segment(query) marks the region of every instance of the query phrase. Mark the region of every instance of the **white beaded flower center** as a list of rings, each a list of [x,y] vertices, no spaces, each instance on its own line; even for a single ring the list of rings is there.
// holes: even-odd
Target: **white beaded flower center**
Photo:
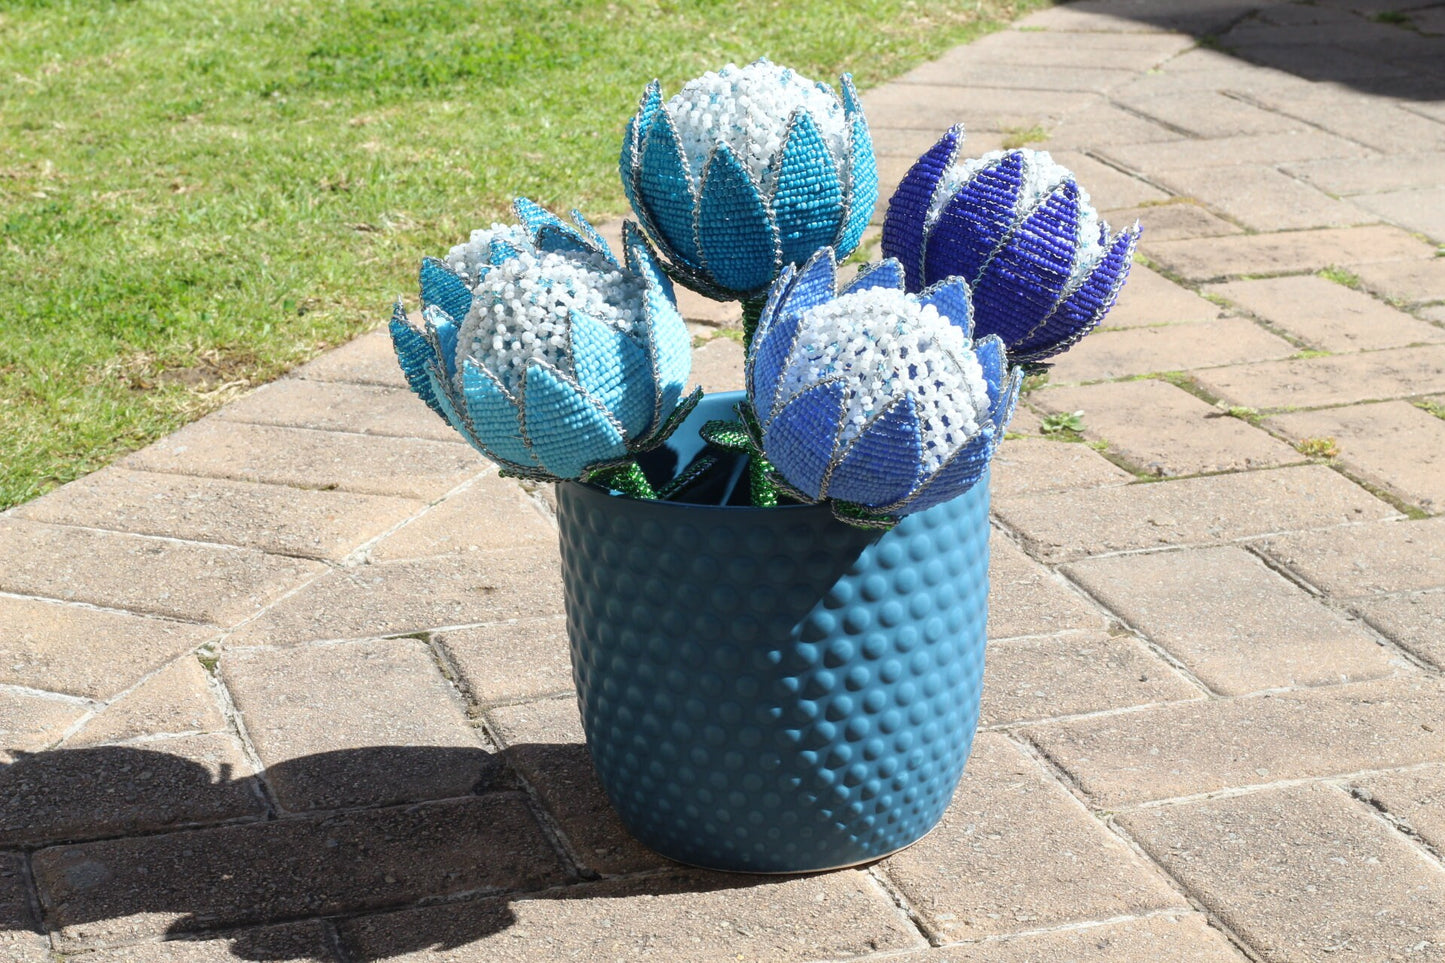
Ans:
[[[963,330],[939,314],[932,305],[922,305],[896,289],[874,288],[839,297],[806,313],[799,336],[781,379],[778,397],[785,400],[821,379],[840,374],[844,376],[845,412],[840,448],[859,434],[866,422],[903,394],[912,395],[920,422],[924,469],[934,471],[954,452],[978,434],[989,410],[989,395],[981,366]]]
[[[572,311],[580,312],[640,341],[644,316],[645,284],[638,276],[612,263],[602,253],[556,252],[537,254],[526,250],[514,258],[486,267],[473,289],[473,303],[459,333],[459,353],[472,358],[496,376],[514,394],[518,391],[524,369],[530,361],[542,361],[575,375],[570,337]]]
[[[1071,171],[1054,161],[1047,151],[1017,150],[1024,157],[1023,181],[1014,211],[1016,219],[1021,220],[1061,184],[1075,178]],[[931,229],[952,197],[981,170],[995,166],[1013,151],[994,151],[977,158],[962,160],[956,159],[945,171],[932,196],[924,228]],[[1100,240],[1101,220],[1086,191],[1079,186],[1078,255],[1066,290],[1072,290],[1093,268],[1102,257],[1105,249]]]
[[[761,60],[741,68],[731,64],[690,81],[666,105],[679,134],[694,185],[700,185],[706,163],[719,142],[725,142],[767,195],[773,188],[770,166],[782,149],[788,121],[795,109],[804,108],[810,115],[835,162],[846,156],[848,124],[842,105],[829,90],[783,67]]]
[[[531,240],[522,226],[493,223],[490,228],[472,230],[468,241],[453,247],[443,259],[446,265],[463,277],[469,287],[474,286],[490,265],[490,246],[493,239],[502,240],[519,251],[536,252]]]

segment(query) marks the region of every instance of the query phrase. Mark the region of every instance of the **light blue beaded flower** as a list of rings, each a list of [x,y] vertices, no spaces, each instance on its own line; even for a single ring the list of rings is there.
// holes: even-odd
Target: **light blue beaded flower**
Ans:
[[[664,104],[657,81],[649,85],[626,132],[619,162],[624,189],[638,219],[664,257],[668,272],[682,284],[718,300],[760,298],[785,264],[801,264],[821,247],[831,246],[844,257],[858,245],[876,202],[878,179],[870,134],[849,75],[841,77],[842,102],[828,86],[807,81],[788,69],[761,60],[742,68],[732,65],[694,80]]]
[[[636,494],[651,495],[631,456],[660,444],[696,401],[698,394],[679,404],[690,369],[690,337],[673,301],[671,286],[633,225],[624,225],[625,265],[619,265],[606,243],[575,210],[576,229],[526,199],[513,205],[520,224],[475,232],[470,242],[453,249],[446,261],[426,258],[420,272],[424,330],[413,328],[399,300],[389,327],[400,364],[414,392],[507,474],[546,480],[595,478]]]
[[[1127,278],[1140,229],[1138,224],[1111,236],[1072,174],[1052,161],[1046,152],[1019,150],[997,152],[968,162],[958,158],[962,127],[954,127],[911,168],[890,200],[882,234],[882,251],[903,264],[908,291],[917,291],[952,275],[967,279],[972,290],[976,332],[1001,336],[1014,362],[1037,362],[1066,350],[1095,327],[1113,305]]]
[[[886,260],[863,270],[847,288],[837,293],[834,254],[825,248],[798,271],[787,268],[772,289],[746,360],[747,392],[762,450],[787,488],[807,501],[831,499],[845,504],[839,514],[844,520],[887,523],[894,517],[924,510],[964,493],[985,474],[1016,404],[1023,371],[1009,367],[1002,341],[995,335],[972,341],[972,311],[968,286],[960,279],[949,279],[915,296],[904,292],[903,271],[897,260]]]

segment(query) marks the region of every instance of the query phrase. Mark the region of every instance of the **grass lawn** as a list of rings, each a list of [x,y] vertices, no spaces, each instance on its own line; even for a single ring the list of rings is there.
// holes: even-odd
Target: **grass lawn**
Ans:
[[[395,294],[413,294],[415,264],[504,214],[512,196],[523,193],[561,212],[574,206],[599,219],[625,210],[615,165],[622,131],[646,82],[658,76],[668,93],[702,71],[764,55],[831,83],[846,68],[862,86],[875,84],[1048,0],[742,2],[741,9],[721,0],[351,0],[322,4],[277,0],[7,0],[0,12],[0,510],[109,462],[386,318]]]

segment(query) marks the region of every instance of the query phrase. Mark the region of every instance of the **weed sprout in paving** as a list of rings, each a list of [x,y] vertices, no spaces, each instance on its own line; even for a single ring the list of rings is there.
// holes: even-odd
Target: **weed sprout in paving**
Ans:
[[[964,768],[978,720],[987,604],[989,469],[1021,390],[1021,361],[1037,365],[1086,335],[1112,304],[1125,280],[1138,228],[1111,235],[1070,173],[1039,152],[1013,151],[962,161],[957,127],[915,165],[889,203],[882,259],[840,286],[838,260],[856,248],[876,204],[876,171],[867,124],[848,77],[840,93],[761,60],[703,75],[666,102],[654,82],[622,136],[621,175],[638,224],[626,223],[621,264],[579,214],[573,227],[527,201],[516,203],[517,225],[495,225],[422,268],[421,327],[398,306],[391,333],[411,387],[506,474],[555,481],[569,640],[584,727],[601,784],[631,833],[665,855],[700,866],[754,872],[808,872],[873,860],[918,840],[941,818]],[[670,284],[745,303],[745,391],[686,395],[689,339]]]

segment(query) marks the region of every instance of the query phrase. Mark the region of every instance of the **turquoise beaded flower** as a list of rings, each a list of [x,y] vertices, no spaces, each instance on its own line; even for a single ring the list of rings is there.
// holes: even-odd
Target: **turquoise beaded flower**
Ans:
[[[633,209],[675,280],[718,300],[760,298],[785,264],[802,264],[820,247],[831,246],[844,257],[856,247],[876,205],[878,180],[871,138],[850,76],[841,77],[842,101],[825,85],[812,83],[786,68],[761,60],[744,67],[729,66],[691,81],[664,104],[657,81],[649,85],[626,132],[620,158],[623,186]]]
[[[619,265],[605,242],[575,210],[576,229],[526,199],[518,199],[513,207],[521,224],[474,232],[469,243],[454,248],[445,261],[426,258],[420,272],[424,330],[413,328],[399,300],[390,327],[394,348],[410,386],[426,403],[507,474],[546,480],[593,478],[638,494],[651,495],[631,456],[659,445],[699,396],[679,404],[690,369],[690,338],[672,297],[671,286],[633,225],[624,225],[625,265]]]
[[[866,268],[843,292],[837,292],[833,253],[825,248],[798,272],[786,268],[771,292],[746,361],[747,391],[762,450],[786,488],[806,501],[829,499],[844,503],[840,517],[853,522],[888,524],[896,517],[927,509],[964,493],[984,475],[1015,408],[1023,371],[1009,368],[1002,341],[995,335],[972,341],[972,305],[967,284],[951,278],[915,296],[904,292],[903,270],[895,259]]]

